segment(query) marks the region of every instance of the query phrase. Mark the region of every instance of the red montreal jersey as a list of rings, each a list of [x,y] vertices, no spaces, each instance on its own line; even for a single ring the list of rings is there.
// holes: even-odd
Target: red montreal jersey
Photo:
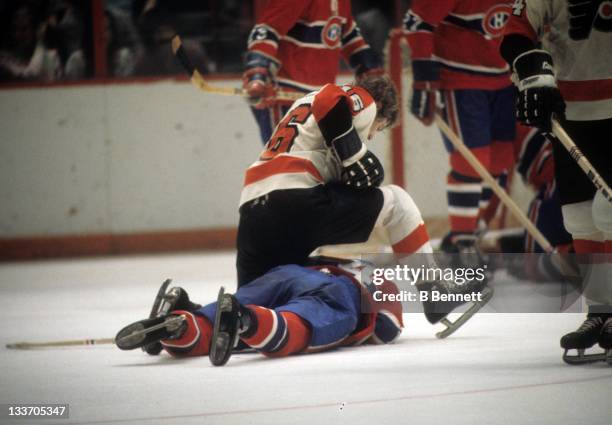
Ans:
[[[328,83],[334,83],[339,70],[339,61],[342,56],[348,63],[351,57],[370,47],[364,40],[351,15],[351,5],[349,0],[269,0],[263,13],[249,36],[248,50],[260,53],[272,60],[279,66],[277,81],[284,90],[306,92],[315,90]]]
[[[459,89],[500,89],[511,85],[509,67],[500,54],[499,50],[504,28],[510,16],[512,1],[488,0],[414,0],[404,19],[403,29],[412,53],[412,60],[433,60],[439,62],[441,88],[450,90]]]

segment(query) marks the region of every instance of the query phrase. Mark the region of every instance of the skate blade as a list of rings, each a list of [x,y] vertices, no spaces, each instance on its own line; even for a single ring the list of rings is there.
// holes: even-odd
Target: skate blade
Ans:
[[[606,361],[607,357],[606,353],[586,354],[584,349],[577,349],[577,355],[570,355],[569,353],[570,349],[566,349],[563,356],[563,361],[570,365],[580,365],[599,362]]]
[[[151,309],[149,316],[149,318],[155,318],[160,310],[160,306],[163,301],[168,287],[172,281],[171,279],[166,279],[162,284],[159,289]],[[150,355],[159,355],[163,348],[159,341],[154,343],[146,344],[142,345],[141,349]]]
[[[456,320],[453,322],[446,318],[443,318],[440,322],[447,328],[435,334],[438,339],[444,339],[456,332],[461,327],[473,316],[489,302],[492,297],[494,292],[492,288],[487,287],[482,292],[482,301],[473,303],[471,307]]]
[[[221,317],[222,313],[231,310],[231,299],[225,296],[224,287],[221,287],[218,294],[215,317],[212,340],[213,342],[211,345],[209,355],[209,359],[214,366],[221,366],[228,362],[232,350],[224,350],[228,343],[230,335],[225,332],[220,331]]]
[[[167,329],[170,333],[179,329],[179,328],[186,319],[184,315],[168,317],[160,323],[146,328],[142,322],[137,322],[131,325],[129,325],[118,333],[115,342],[119,349],[126,350],[131,350],[142,346],[148,334],[160,329]]]
[[[144,330],[144,326],[141,322],[136,322],[136,323],[129,325],[120,331],[115,338],[116,346],[122,350],[129,350],[140,347],[146,338],[146,334],[142,332]]]

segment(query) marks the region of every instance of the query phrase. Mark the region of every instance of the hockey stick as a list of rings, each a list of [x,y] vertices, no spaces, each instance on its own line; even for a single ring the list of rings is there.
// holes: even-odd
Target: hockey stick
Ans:
[[[552,253],[554,249],[546,238],[528,218],[525,214],[492,176],[488,171],[475,156],[465,145],[458,135],[448,126],[438,113],[435,114],[435,122],[453,145],[462,155],[481,177],[490,186],[493,191],[510,211],[534,238],[546,253]]]
[[[552,129],[555,136],[567,150],[570,155],[593,183],[597,190],[600,190],[603,195],[608,201],[612,203],[612,191],[606,182],[596,170],[590,162],[576,145],[567,133],[554,117],[552,120]]]
[[[102,338],[100,339],[69,340],[58,341],[40,342],[20,342],[8,344],[7,343],[5,347],[8,349],[31,349],[53,347],[78,346],[83,345],[97,345],[114,344],[115,342],[113,338]]]
[[[172,50],[174,54],[188,73],[192,84],[202,91],[209,93],[233,96],[250,97],[245,89],[230,87],[218,86],[210,84],[204,79],[202,75],[193,65],[186,53],[179,35],[175,35],[172,40]],[[304,96],[304,94],[300,93],[281,91],[277,91],[275,98],[277,100],[296,100]]]

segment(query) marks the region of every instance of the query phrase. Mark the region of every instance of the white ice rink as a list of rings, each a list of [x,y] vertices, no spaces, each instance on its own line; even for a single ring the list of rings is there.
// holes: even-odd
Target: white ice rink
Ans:
[[[447,340],[436,340],[435,329],[420,315],[405,315],[405,333],[395,345],[346,348],[320,354],[269,360],[257,354],[234,355],[225,367],[214,368],[205,357],[177,361],[166,355],[151,357],[138,350],[125,353],[110,345],[20,351],[3,348],[8,342],[112,337],[122,326],[146,316],[159,285],[167,276],[187,289],[193,299],[203,303],[213,300],[220,285],[235,289],[234,256],[230,253],[178,255],[0,264],[0,351],[0,403],[70,403],[70,420],[0,420],[0,424],[38,424],[346,424],[450,424],[556,424],[612,425],[612,368],[603,363],[579,367],[566,366],[561,359],[559,337],[582,322],[583,314],[480,314]]]

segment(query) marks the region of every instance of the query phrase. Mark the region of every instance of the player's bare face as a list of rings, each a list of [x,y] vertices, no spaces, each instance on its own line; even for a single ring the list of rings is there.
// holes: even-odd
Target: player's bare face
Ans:
[[[382,118],[376,118],[372,124],[369,131],[368,136],[368,140],[372,140],[376,133],[386,128],[387,124],[386,119]]]

